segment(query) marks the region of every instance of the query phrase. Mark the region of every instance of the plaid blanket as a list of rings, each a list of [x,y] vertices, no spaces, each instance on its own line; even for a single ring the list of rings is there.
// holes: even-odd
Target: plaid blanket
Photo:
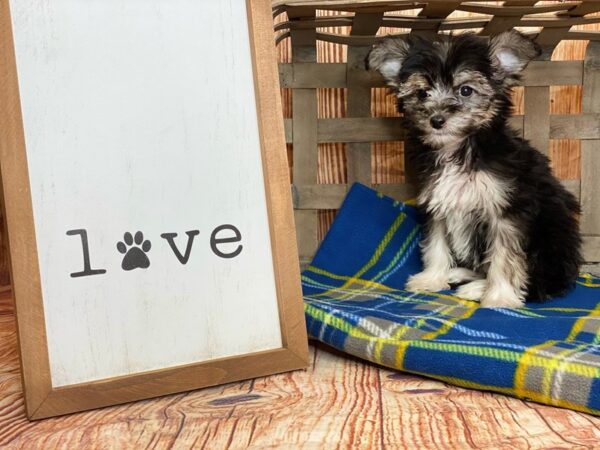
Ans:
[[[463,387],[494,391],[526,399],[600,415],[600,279],[582,273],[575,289],[567,296],[516,310],[479,308],[477,303],[454,297],[451,292],[416,294],[403,290],[407,276],[421,270],[419,243],[421,233],[416,210],[407,204],[397,202],[357,183],[352,188],[312,263],[303,273],[303,287],[308,331],[311,337],[352,355],[389,367],[434,378]]]

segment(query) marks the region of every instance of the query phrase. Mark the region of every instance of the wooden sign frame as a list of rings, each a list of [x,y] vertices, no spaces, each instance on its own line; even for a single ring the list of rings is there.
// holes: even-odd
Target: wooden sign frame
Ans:
[[[0,160],[4,201],[11,257],[12,279],[16,306],[23,381],[28,418],[37,419],[175,393],[218,384],[307,367],[308,351],[301,296],[299,269],[281,108],[270,0],[246,0],[252,54],[262,159],[282,342],[282,348],[101,380],[57,388],[52,386],[36,238],[16,62],[8,0],[0,0],[0,149]]]

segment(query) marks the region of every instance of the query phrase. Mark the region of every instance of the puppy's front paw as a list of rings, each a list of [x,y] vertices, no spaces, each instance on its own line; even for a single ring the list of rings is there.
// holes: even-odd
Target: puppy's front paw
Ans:
[[[411,276],[406,283],[405,289],[409,291],[418,292],[428,291],[433,292],[450,289],[448,282],[448,278],[447,274],[442,274],[424,271],[421,273]]]
[[[514,309],[524,307],[524,299],[521,299],[517,293],[512,289],[506,289],[490,288],[484,295],[481,301],[481,306],[485,308],[507,308]]]
[[[479,301],[484,295],[487,285],[487,280],[483,279],[470,282],[459,287],[456,292],[456,296],[462,298],[475,301]]]
[[[470,282],[476,280],[482,279],[483,277],[482,275],[468,269],[459,267],[455,267],[450,270],[448,278],[450,284],[457,284],[461,283]]]

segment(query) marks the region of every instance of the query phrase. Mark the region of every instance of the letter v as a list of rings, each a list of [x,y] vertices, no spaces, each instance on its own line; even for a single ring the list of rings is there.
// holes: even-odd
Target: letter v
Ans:
[[[190,256],[193,243],[195,236],[200,234],[200,230],[194,230],[186,232],[188,239],[186,248],[184,256],[181,253],[174,242],[174,238],[179,234],[175,233],[167,233],[161,234],[161,237],[165,239],[169,243],[170,247],[177,258],[181,264],[185,265],[188,261]]]

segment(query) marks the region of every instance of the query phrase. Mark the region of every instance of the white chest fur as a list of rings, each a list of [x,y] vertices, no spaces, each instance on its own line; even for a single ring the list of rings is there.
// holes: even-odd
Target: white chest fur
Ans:
[[[502,209],[507,206],[510,187],[508,183],[485,171],[469,171],[456,164],[446,164],[438,173],[432,177],[429,185],[425,187],[419,196],[419,203],[436,219],[444,222],[450,246],[458,259],[463,260],[473,260],[473,234],[477,225],[481,223],[493,223],[495,219],[500,216]]]
[[[456,164],[447,164],[437,174],[433,176],[429,185],[425,187],[419,198],[419,203],[435,216],[441,218],[456,214],[461,215],[475,213],[483,218],[490,218],[499,214],[502,209],[507,206],[510,187],[506,182],[485,171],[469,171]]]

